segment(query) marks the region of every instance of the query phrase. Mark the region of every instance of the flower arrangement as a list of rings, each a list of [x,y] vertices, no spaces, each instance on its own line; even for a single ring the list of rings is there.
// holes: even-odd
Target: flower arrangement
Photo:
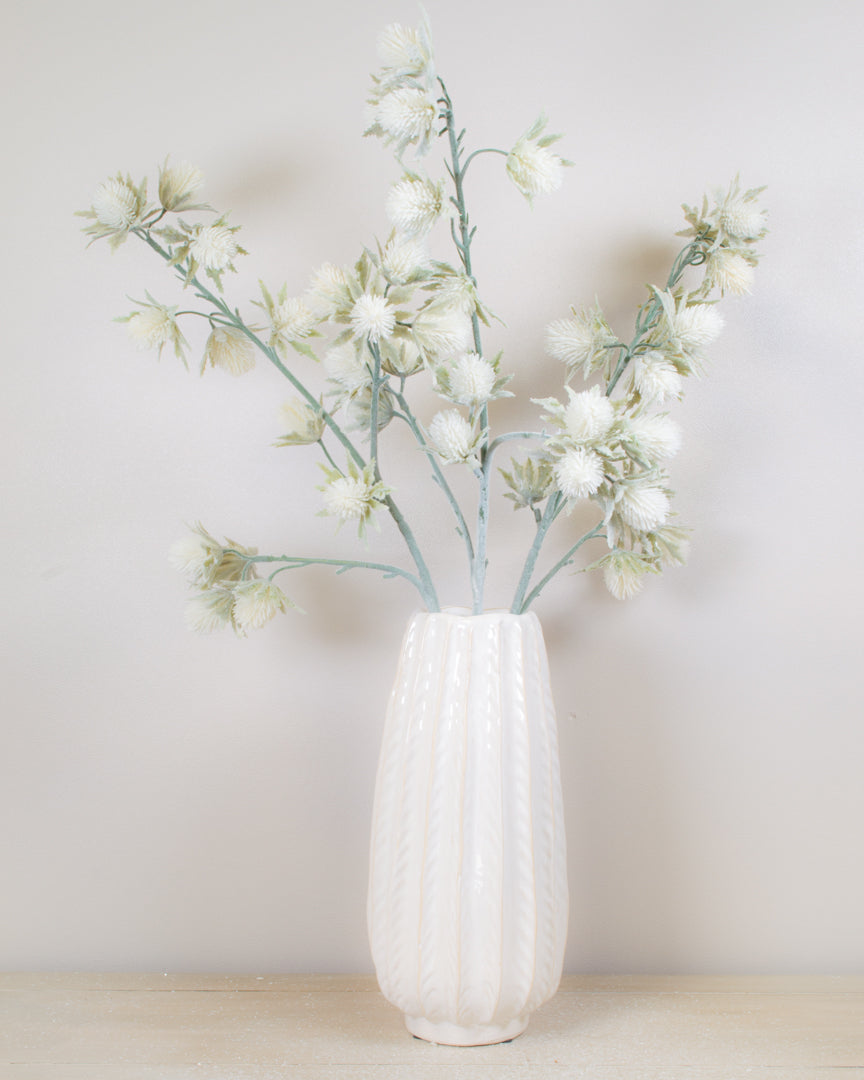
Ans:
[[[379,39],[380,70],[373,77],[367,133],[390,147],[402,172],[386,196],[390,236],[363,250],[353,268],[323,264],[302,297],[262,287],[255,318],[246,318],[224,298],[223,278],[245,252],[237,240],[238,227],[199,200],[202,174],[193,166],[164,164],[158,175],[158,203],[148,203],[147,186],[121,174],[98,186],[84,232],[115,249],[131,235],[144,242],[166,263],[196,302],[193,309],[169,306],[148,295],[123,321],[139,347],[171,350],[185,363],[189,346],[180,325],[204,319],[208,332],[200,365],[243,376],[262,355],[290,382],[295,396],[283,407],[281,447],[312,447],[323,456],[322,513],[356,526],[361,537],[379,514],[390,514],[404,540],[411,568],[357,559],[267,555],[227,539],[221,542],[199,525],[172,549],[172,561],[195,589],[188,610],[189,626],[202,633],[230,625],[242,635],[293,605],[275,579],[288,570],[315,564],[369,569],[411,581],[429,611],[440,610],[436,588],[415,535],[387,481],[382,435],[390,424],[407,425],[454,519],[469,562],[474,614],[483,610],[492,463],[506,442],[520,451],[500,473],[514,507],[533,515],[537,527],[514,592],[511,611],[522,613],[590,540],[603,546],[585,569],[599,569],[614,597],[628,598],[640,590],[647,575],[685,560],[688,531],[674,522],[667,466],[680,444],[679,430],[665,408],[682,395],[685,379],[703,368],[704,352],[723,328],[717,297],[749,292],[766,223],[757,189],[743,190],[737,180],[696,207],[685,206],[685,241],[662,287],[651,286],[629,339],[613,331],[599,306],[573,309],[546,329],[545,350],[564,367],[564,397],[535,399],[543,418],[537,430],[494,433],[489,413],[511,378],[483,351],[482,330],[493,316],[481,299],[471,261],[475,235],[466,204],[466,174],[480,155],[501,155],[506,175],[528,202],[560,187],[566,167],[542,116],[507,150],[468,147],[444,81],[437,75],[426,19],[416,30],[390,25]],[[549,531],[574,504],[587,500],[595,505],[598,519],[549,570],[537,573],[538,558]],[[451,469],[468,469],[478,481],[473,529],[447,477]],[[446,404],[427,420],[413,410],[408,389],[424,378]],[[455,254],[449,263],[432,256],[427,244],[434,229],[446,218]],[[445,161],[439,176],[422,167],[434,146],[443,144]],[[307,369],[317,375],[323,389],[310,387]],[[579,375],[585,387],[574,391],[571,381]]]

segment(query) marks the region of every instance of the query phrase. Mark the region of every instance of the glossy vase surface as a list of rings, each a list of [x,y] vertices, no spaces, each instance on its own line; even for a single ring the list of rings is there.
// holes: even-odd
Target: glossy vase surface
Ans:
[[[369,937],[379,983],[386,998],[403,1012],[409,1032],[429,1041],[454,1045],[476,1045],[509,1040],[524,1031],[531,1013],[556,992],[562,970],[568,915],[566,856],[556,722],[542,631],[536,615],[493,612],[475,616],[448,611],[415,615],[408,625],[387,712],[374,801],[368,904]]]

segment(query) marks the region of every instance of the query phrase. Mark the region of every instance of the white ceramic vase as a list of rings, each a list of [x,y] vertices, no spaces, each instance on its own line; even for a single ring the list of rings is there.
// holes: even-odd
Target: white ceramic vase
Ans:
[[[452,1045],[477,1045],[510,1040],[525,1030],[530,1014],[557,991],[562,968],[568,916],[565,841],[556,724],[542,630],[535,615],[493,612],[475,616],[454,610],[414,615],[408,626],[387,713],[374,801],[367,925],[379,984],[386,998],[404,1012],[408,1031],[422,1039]]]

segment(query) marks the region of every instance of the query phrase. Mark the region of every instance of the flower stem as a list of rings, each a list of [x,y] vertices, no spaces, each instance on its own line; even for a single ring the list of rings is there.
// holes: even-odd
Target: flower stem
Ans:
[[[575,554],[583,544],[592,539],[602,535],[603,523],[601,522],[592,529],[584,534],[540,581],[517,607],[515,599],[511,611],[518,614],[523,613],[537,598],[545,587],[559,571],[571,563]]]
[[[423,584],[417,576],[399,567],[381,563],[343,559],[333,559],[282,555],[278,556],[249,556],[227,549],[233,554],[241,555],[248,564],[259,563],[284,563],[270,575],[270,581],[280,572],[312,565],[325,565],[339,567],[338,574],[354,569],[368,569],[381,572],[387,578],[398,576],[410,581],[425,599]]]
[[[461,508],[441,469],[434,451],[430,448],[420,427],[402,391],[393,391],[394,398],[400,406],[403,411],[395,414],[404,420],[410,428],[420,448],[428,459],[432,467],[435,481],[442,490],[447,498],[457,522],[457,532],[465,542],[470,567],[473,566],[474,552],[470,533]]]
[[[533,543],[526,558],[523,569],[511,607],[511,612],[517,614],[525,610],[524,598],[529,585],[540,550],[550,526],[558,515],[563,501],[561,494],[555,491],[548,499],[542,515],[537,521],[537,529]]]
[[[476,288],[471,261],[471,245],[475,230],[470,227],[463,186],[465,172],[471,160],[479,151],[472,153],[463,163],[461,159],[463,132],[457,134],[451,100],[443,80],[438,79],[442,93],[441,102],[450,151],[449,171],[454,183],[455,196],[451,198],[458,215],[459,239],[451,223],[454,242],[467,277]],[[477,472],[479,483],[476,537],[476,550],[471,561],[472,599],[474,614],[482,613],[487,563],[487,545],[489,506],[489,475],[486,463],[488,448],[488,409],[484,403],[481,411],[480,424],[484,434],[484,442],[480,449],[480,468]],[[471,314],[472,333],[476,355],[483,357],[482,344],[478,314],[475,307]]]

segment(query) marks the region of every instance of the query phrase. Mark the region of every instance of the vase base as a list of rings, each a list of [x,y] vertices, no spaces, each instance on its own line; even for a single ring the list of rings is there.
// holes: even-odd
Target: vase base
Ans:
[[[472,1046],[487,1045],[509,1041],[524,1032],[528,1024],[528,1017],[518,1017],[509,1023],[502,1025],[489,1024],[485,1025],[463,1026],[449,1022],[434,1022],[422,1017],[414,1017],[406,1015],[405,1021],[408,1031],[416,1037],[437,1044],[457,1046]]]

